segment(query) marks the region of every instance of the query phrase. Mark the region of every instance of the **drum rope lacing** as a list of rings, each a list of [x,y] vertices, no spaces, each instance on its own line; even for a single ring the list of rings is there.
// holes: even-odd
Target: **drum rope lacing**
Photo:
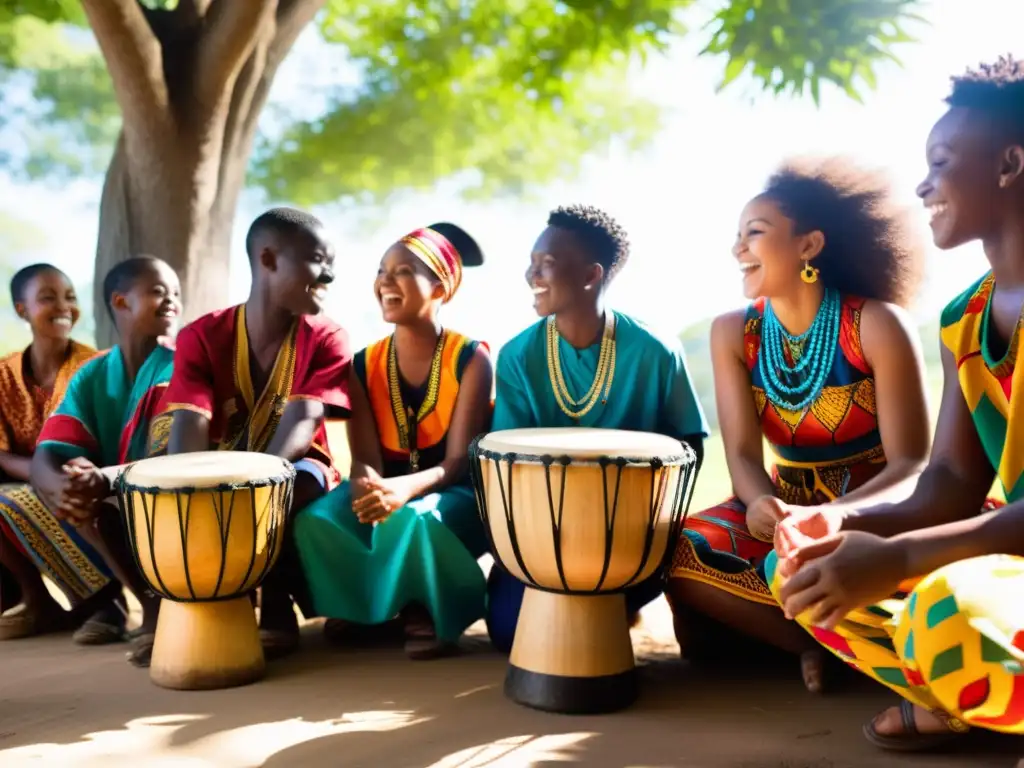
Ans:
[[[393,414],[398,430],[400,448],[409,451],[410,470],[415,473],[419,471],[419,456],[417,434],[418,423],[431,413],[436,405],[439,393],[443,353],[448,331],[442,330],[438,338],[432,358],[426,393],[418,412],[414,414],[406,409],[401,392],[400,373],[398,368],[396,339],[394,335],[390,338],[388,356],[388,382]]]
[[[497,479],[510,546],[517,565],[532,587],[541,591],[578,595],[596,594],[608,591],[620,591],[630,587],[645,569],[653,546],[656,520],[666,500],[668,477],[660,471],[670,466],[680,466],[681,470],[670,505],[668,547],[657,570],[663,579],[668,579],[667,566],[671,559],[675,542],[685,526],[693,490],[697,456],[689,447],[680,455],[646,458],[621,456],[613,457],[599,456],[592,462],[600,465],[602,472],[604,497],[603,510],[605,539],[603,568],[597,584],[591,589],[574,589],[569,587],[561,557],[561,536],[566,470],[576,462],[571,456],[533,455],[492,451],[479,446],[482,435],[472,441],[469,449],[470,465],[478,508],[491,551],[495,553],[496,547],[490,525],[481,461],[488,458],[497,464]],[[557,573],[563,588],[553,589],[541,586],[529,571],[519,544],[514,515],[512,469],[516,462],[541,463],[544,467]],[[637,571],[618,588],[603,590],[614,546],[620,480],[624,467],[642,465],[650,470],[649,507],[641,559]],[[552,487],[551,466],[557,463],[562,469],[557,511]],[[616,467],[615,488],[609,500],[607,469],[612,466]]]
[[[616,343],[615,339],[616,321],[614,313],[610,310],[605,312],[605,323],[600,348],[598,362],[593,381],[587,393],[577,400],[570,394],[562,373],[559,346],[560,335],[557,329],[554,316],[549,317],[547,324],[547,358],[549,377],[557,405],[566,415],[575,420],[579,420],[593,409],[599,398],[604,406],[607,402],[615,373],[616,353]],[[572,410],[582,405],[582,410]],[[604,396],[600,398],[603,388]]]
[[[141,574],[153,592],[162,598],[176,602],[217,602],[231,600],[247,591],[247,584],[261,582],[269,572],[279,553],[282,526],[274,515],[270,514],[266,526],[267,547],[262,568],[259,572],[255,571],[257,552],[253,549],[243,578],[234,590],[221,594],[226,563],[228,534],[235,511],[235,491],[249,491],[248,511],[251,516],[253,532],[257,530],[271,507],[290,508],[293,497],[295,470],[289,465],[282,474],[258,480],[222,483],[207,487],[188,486],[172,488],[132,484],[123,472],[114,483],[127,518],[127,532],[134,560]],[[212,505],[220,533],[221,559],[217,580],[212,594],[199,596],[193,588],[188,558],[188,536],[192,496],[196,493],[210,494],[213,498]],[[156,499],[159,495],[174,493],[181,549],[185,556],[184,575],[189,596],[185,597],[172,593],[161,575],[157,557],[156,526]],[[149,561],[156,583],[149,578],[141,555],[136,527],[136,494],[140,499],[147,541]],[[255,489],[270,488],[266,508],[262,514],[256,508]]]

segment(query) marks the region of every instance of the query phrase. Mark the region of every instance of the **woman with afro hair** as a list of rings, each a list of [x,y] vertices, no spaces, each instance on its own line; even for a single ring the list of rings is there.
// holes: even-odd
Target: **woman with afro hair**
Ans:
[[[893,203],[885,178],[841,158],[786,163],[743,210],[733,251],[750,306],[715,318],[710,332],[717,406],[734,496],[720,505],[690,516],[674,556],[668,592],[683,655],[693,659],[720,626],[800,656],[804,685],[812,692],[822,691],[825,653],[799,625],[786,619],[768,586],[763,565],[773,546],[776,523],[797,507],[843,502],[866,504],[906,494],[928,458],[929,432],[922,359],[915,329],[904,311],[919,280],[924,253],[908,224],[906,209]],[[765,440],[774,454],[770,470],[763,459]]]

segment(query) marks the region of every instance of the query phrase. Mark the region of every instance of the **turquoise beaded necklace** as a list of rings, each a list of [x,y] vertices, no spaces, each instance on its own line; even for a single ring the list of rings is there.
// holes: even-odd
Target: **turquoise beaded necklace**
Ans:
[[[791,410],[801,411],[811,404],[821,393],[834,362],[839,336],[841,313],[841,299],[838,291],[826,289],[820,306],[813,322],[806,332],[797,336],[791,335],[778,320],[768,300],[765,305],[761,331],[761,351],[759,357],[759,367],[767,399],[777,406]],[[793,364],[788,363],[786,352],[788,347]]]

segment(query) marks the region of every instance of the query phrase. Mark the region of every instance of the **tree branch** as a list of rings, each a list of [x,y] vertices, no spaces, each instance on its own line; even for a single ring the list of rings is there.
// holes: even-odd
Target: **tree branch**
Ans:
[[[230,90],[239,72],[255,46],[261,27],[271,24],[279,4],[278,0],[213,0],[206,15],[202,33],[198,45],[195,73],[195,92],[198,99],[207,109],[216,108]]]
[[[255,130],[255,126],[264,106],[278,68],[290,51],[304,28],[311,22],[322,7],[326,4],[326,0],[280,0],[276,18],[276,33],[267,52],[263,73],[252,96],[248,112],[245,116],[240,135],[247,137],[250,142]]]
[[[259,44],[254,48],[241,73],[233,96],[224,137],[224,155],[239,154],[247,159],[250,154],[258,120],[264,107],[278,69],[294,45],[298,37],[325,4],[327,0],[280,0],[275,19],[275,34],[269,45]],[[222,177],[226,169],[222,166]],[[222,179],[222,184],[227,183],[226,179]]]
[[[141,122],[152,124],[155,117],[163,121],[169,114],[168,94],[163,75],[160,43],[150,26],[137,0],[82,0],[85,13],[107,65],[118,101],[127,126]]]

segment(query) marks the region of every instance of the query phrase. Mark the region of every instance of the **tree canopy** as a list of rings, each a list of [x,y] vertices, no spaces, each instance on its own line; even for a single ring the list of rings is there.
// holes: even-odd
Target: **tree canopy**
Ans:
[[[379,0],[322,0],[313,25],[331,61],[346,73],[337,84],[307,97],[324,105],[319,115],[296,115],[278,108],[264,121],[249,167],[249,182],[273,198],[309,205],[331,202],[382,203],[395,193],[428,189],[440,180],[452,180],[467,197],[518,194],[531,186],[573,177],[586,153],[617,140],[636,147],[649,140],[659,127],[659,106],[629,92],[629,64],[663,52],[682,34],[698,35],[705,54],[722,59],[722,88],[744,79],[771,93],[820,99],[823,83],[834,83],[855,99],[873,86],[879,63],[896,60],[896,46],[909,40],[918,0],[719,0],[702,19],[694,0]],[[7,0],[0,5],[0,120],[18,141],[0,163],[21,178],[60,180],[103,173],[119,130],[120,113],[108,73],[78,0]],[[173,42],[175,28],[224,9],[227,0],[139,0],[151,26]],[[244,0],[283,6],[304,0]],[[164,69],[172,65],[173,50],[164,42]],[[685,30],[684,19],[707,23]]]

